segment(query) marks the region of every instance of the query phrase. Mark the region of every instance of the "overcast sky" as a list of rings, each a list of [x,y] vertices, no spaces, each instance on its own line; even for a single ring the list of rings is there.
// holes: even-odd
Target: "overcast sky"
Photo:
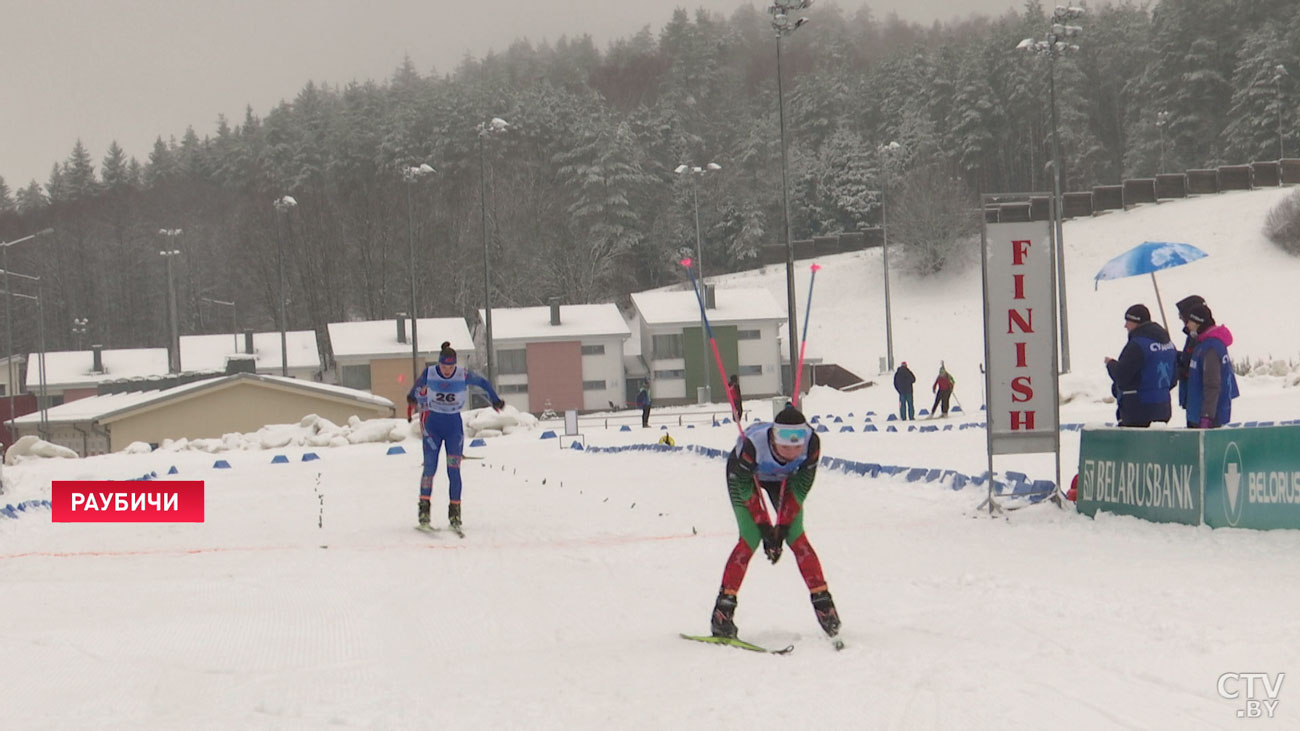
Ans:
[[[461,3],[431,0],[0,0],[0,174],[13,191],[35,179],[44,185],[54,162],[64,160],[79,137],[87,147],[97,170],[110,142],[115,138],[128,154],[144,162],[156,136],[180,138],[189,124],[202,136],[213,134],[218,113],[238,125],[248,104],[261,117],[282,99],[292,99],[308,80],[337,84],[355,80],[386,79],[408,53],[421,73],[451,71],[466,54],[479,57],[525,36],[534,42],[590,33],[601,50],[614,38],[631,36],[646,25],[656,32],[669,20],[674,7],[705,8],[728,15],[745,3],[766,9],[768,0],[481,0]],[[906,20],[924,23],[977,13],[995,15],[1020,6],[1020,0],[871,0],[866,3],[880,19],[893,12]],[[840,7],[853,10],[863,3],[841,0]],[[807,14],[816,21],[816,4]]]

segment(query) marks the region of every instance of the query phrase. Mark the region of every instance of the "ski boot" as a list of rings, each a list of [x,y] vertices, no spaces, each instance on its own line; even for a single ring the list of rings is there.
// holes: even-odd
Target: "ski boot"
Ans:
[[[819,624],[829,637],[834,638],[838,634],[841,624],[838,614],[829,591],[823,589],[811,594],[811,601]]]
[[[418,506],[418,527],[427,529],[430,525],[430,501],[425,499],[420,499]]]
[[[711,616],[711,633],[713,637],[737,638],[738,630],[734,620],[734,615],[737,605],[737,599],[735,595],[720,591]]]
[[[461,504],[458,502],[450,502],[448,510],[448,518],[450,526],[453,530],[458,532],[462,529],[461,512]]]

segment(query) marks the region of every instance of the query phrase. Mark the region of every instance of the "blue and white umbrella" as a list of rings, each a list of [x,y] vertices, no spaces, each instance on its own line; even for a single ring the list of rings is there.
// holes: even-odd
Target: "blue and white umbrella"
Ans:
[[[1153,282],[1162,319],[1167,330],[1168,326],[1155,276],[1158,271],[1183,265],[1206,257],[1207,253],[1194,246],[1183,243],[1157,242],[1147,241],[1108,261],[1095,276],[1094,290],[1098,281],[1150,274]]]

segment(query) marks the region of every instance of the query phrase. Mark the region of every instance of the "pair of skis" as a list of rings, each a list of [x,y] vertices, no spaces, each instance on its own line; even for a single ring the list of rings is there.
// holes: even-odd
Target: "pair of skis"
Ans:
[[[687,640],[727,646],[759,653],[783,655],[793,653],[794,645],[790,644],[782,648],[768,648],[736,638],[721,637],[680,633],[680,637]],[[837,636],[830,639],[832,645],[837,651],[843,650],[845,646],[843,640]]]

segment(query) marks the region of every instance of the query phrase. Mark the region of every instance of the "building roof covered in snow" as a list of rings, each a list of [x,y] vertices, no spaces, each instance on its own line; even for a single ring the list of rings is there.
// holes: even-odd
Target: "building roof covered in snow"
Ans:
[[[385,320],[336,323],[328,324],[331,346],[336,358],[347,358],[369,356],[394,356],[409,355],[411,351],[411,325],[409,320],[404,321],[405,342],[398,341],[397,318]],[[474,352],[474,342],[464,318],[452,317],[448,318],[419,318],[416,330],[420,352],[428,354],[438,352],[442,342],[449,341],[458,352],[467,354]]]
[[[183,371],[225,371],[227,358],[233,355],[247,355],[245,334],[225,334],[188,335],[180,337],[181,365]],[[314,330],[309,330],[287,331],[286,338],[288,352],[287,367],[296,370],[307,369],[320,370],[321,359]],[[281,366],[280,331],[252,333],[255,370],[262,372],[277,371]]]
[[[711,324],[786,320],[786,312],[766,289],[725,289],[719,288],[714,290],[716,307],[709,309],[707,313]],[[696,295],[690,290],[675,291],[659,291],[635,293],[630,296],[634,305],[646,326],[697,325],[700,320],[700,308]]]
[[[96,372],[93,367],[94,357],[92,350],[48,352],[44,354],[45,376],[47,386],[61,390],[71,387],[90,387],[102,382],[134,378],[161,376],[169,373],[167,348],[139,348],[135,349],[106,349],[101,352],[102,371]],[[40,376],[40,353],[31,353],[27,358],[26,389],[32,393],[39,392]]]
[[[596,304],[559,305],[559,325],[551,324],[552,311],[550,306],[541,306],[517,308],[493,308],[493,341],[512,340],[542,341],[547,340],[579,340],[586,337],[629,337],[631,332],[617,306],[611,303]],[[485,313],[480,309],[480,318]]]

